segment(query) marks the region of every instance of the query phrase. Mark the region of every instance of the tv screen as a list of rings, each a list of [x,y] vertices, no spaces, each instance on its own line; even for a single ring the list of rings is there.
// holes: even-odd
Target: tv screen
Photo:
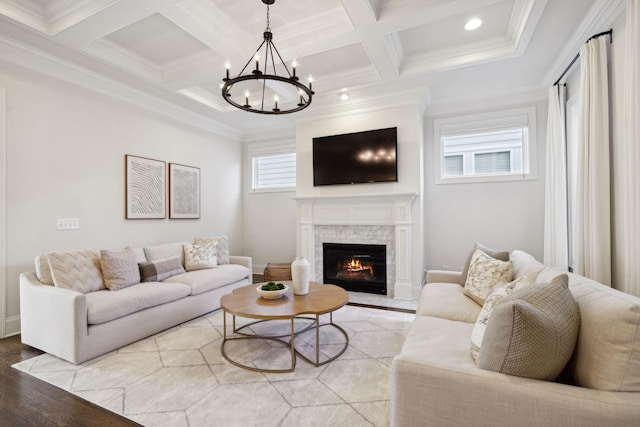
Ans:
[[[313,138],[313,170],[314,186],[345,184],[389,182],[397,182],[397,127],[353,133]]]

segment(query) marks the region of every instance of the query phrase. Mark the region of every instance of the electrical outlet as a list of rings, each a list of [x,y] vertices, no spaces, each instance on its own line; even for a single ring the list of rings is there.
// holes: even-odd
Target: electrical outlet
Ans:
[[[80,227],[79,222],[79,218],[58,218],[57,221],[57,230],[59,231],[72,230],[79,229]]]

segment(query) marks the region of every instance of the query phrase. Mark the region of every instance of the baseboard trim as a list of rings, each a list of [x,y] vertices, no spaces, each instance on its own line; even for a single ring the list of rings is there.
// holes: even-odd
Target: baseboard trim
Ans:
[[[21,330],[21,321],[20,316],[14,316],[5,319],[5,338],[15,335],[20,334]]]

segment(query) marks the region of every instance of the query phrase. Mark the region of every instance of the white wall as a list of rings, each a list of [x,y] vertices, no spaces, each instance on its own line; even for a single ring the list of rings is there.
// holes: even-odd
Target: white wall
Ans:
[[[461,104],[459,112],[446,114],[448,116],[431,116],[425,118],[425,241],[426,265],[428,269],[438,269],[461,270],[474,243],[478,242],[497,249],[518,249],[525,250],[541,260],[543,252],[544,208],[544,157],[546,138],[547,106],[545,100],[531,104],[502,105],[492,110],[522,107],[534,105],[536,109],[537,126],[536,130],[537,164],[537,180],[502,182],[453,184],[435,184],[435,153],[433,127],[433,121],[438,118],[480,112],[466,110]]]
[[[241,145],[228,139],[206,133],[56,80],[2,62],[0,69],[0,87],[6,88],[7,124],[6,152],[7,199],[7,281],[6,304],[7,334],[16,333],[19,327],[19,273],[34,270],[33,260],[35,255],[54,250],[87,248],[119,248],[126,245],[141,246],[181,240],[190,240],[197,235],[228,234],[232,253],[242,254]],[[125,153],[198,167],[201,171],[201,218],[197,220],[125,220],[125,160]],[[79,217],[80,229],[72,231],[56,231],[56,218]]]
[[[251,167],[248,146],[252,144],[258,144],[264,147],[287,144],[294,144],[293,136],[289,138],[280,138],[263,141],[253,141],[244,144],[243,157],[244,182],[243,191],[243,222],[244,238],[243,245],[245,254],[252,257],[254,274],[262,274],[267,263],[272,262],[292,263],[296,256],[296,212],[295,191],[254,193],[250,193],[251,183]]]

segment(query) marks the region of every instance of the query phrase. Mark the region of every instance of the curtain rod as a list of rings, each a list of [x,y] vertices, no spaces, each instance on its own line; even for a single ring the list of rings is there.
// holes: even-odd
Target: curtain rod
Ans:
[[[566,74],[571,68],[580,56],[579,52],[564,70],[561,74],[559,78],[555,81],[554,85],[558,85],[560,81]],[[594,39],[604,35],[609,35],[610,37],[610,43],[612,43],[612,29],[610,29],[610,30],[602,32],[592,36],[588,39],[586,43]]]

